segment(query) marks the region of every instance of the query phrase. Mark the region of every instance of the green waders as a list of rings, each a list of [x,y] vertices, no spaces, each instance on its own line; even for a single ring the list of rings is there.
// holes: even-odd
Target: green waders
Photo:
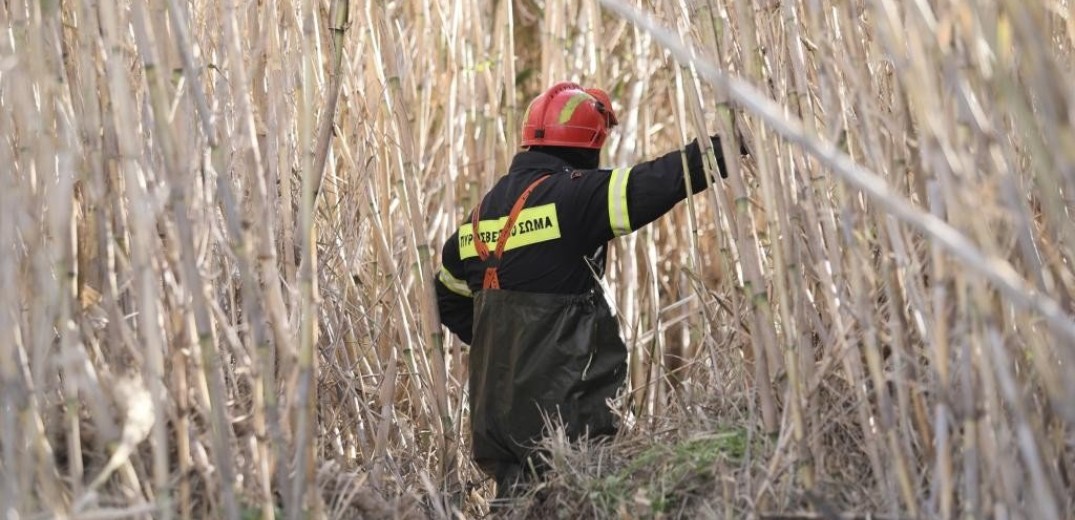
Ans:
[[[534,459],[535,445],[546,432],[546,415],[552,424],[561,423],[572,441],[586,434],[591,438],[614,434],[617,428],[606,400],[614,396],[624,383],[626,368],[626,348],[619,335],[617,322],[600,294],[566,295],[527,293],[504,290],[484,290],[476,294],[474,340],[471,348],[469,385],[474,458],[483,471],[497,478],[500,494],[508,493],[513,481],[525,477],[532,467],[540,471],[540,463]]]

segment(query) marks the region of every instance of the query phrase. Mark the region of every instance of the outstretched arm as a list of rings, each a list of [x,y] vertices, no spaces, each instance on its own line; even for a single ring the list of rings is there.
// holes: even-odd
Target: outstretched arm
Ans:
[[[628,234],[652,222],[669,211],[687,196],[683,165],[685,157],[687,167],[686,172],[690,175],[692,193],[697,193],[707,188],[713,182],[706,178],[703,157],[697,139],[682,149],[668,153],[652,161],[644,162],[634,166],[626,176],[626,189],[625,200],[630,225],[619,234]],[[721,177],[727,176],[720,138],[712,135],[711,140]]]
[[[711,182],[706,176],[702,152],[695,140],[682,149],[670,152],[650,161],[643,162],[629,168],[620,168],[610,171],[589,172],[579,179],[580,185],[575,195],[580,198],[570,205],[582,212],[576,217],[586,225],[580,226],[584,231],[578,245],[582,251],[589,251],[615,237],[629,234],[652,222],[669,211],[687,196],[684,174],[690,175],[692,193],[696,193],[706,189]],[[725,164],[719,137],[713,136],[711,139],[721,176],[726,176]]]

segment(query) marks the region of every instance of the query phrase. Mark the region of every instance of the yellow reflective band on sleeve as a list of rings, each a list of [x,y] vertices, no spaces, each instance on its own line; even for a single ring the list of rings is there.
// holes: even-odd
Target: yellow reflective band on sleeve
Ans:
[[[561,233],[554,202],[544,205],[524,209],[520,212],[505,246],[505,251],[561,238]],[[495,249],[499,234],[508,220],[506,216],[496,220],[483,220],[479,222],[479,234],[491,251]],[[460,258],[465,259],[478,256],[474,242],[471,223],[467,222],[458,230]]]
[[[569,122],[575,111],[582,102],[593,99],[589,94],[580,92],[575,94],[568,100],[563,108],[562,108],[557,121],[561,124],[565,124]]]
[[[439,280],[451,291],[456,294],[466,297],[472,297],[473,294],[466,282],[455,278],[446,268],[441,268],[439,276]]]
[[[627,197],[627,191],[628,177],[632,168],[620,168],[612,171],[609,183],[608,200],[608,207],[611,229],[614,236],[620,236],[628,234],[632,232],[628,210]]]

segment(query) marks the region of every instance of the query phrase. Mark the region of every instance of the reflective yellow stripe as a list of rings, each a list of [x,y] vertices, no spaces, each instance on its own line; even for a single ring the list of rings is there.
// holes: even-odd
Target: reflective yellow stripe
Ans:
[[[439,280],[452,292],[465,297],[472,297],[473,295],[466,282],[456,278],[444,268],[441,268],[439,276]]]
[[[575,110],[582,102],[593,99],[589,94],[579,92],[572,96],[566,103],[560,112],[558,120],[560,124],[565,124],[569,122]]]
[[[555,204],[550,203],[540,206],[522,209],[517,219],[505,247],[505,251],[561,238],[561,234]],[[487,245],[491,251],[495,249],[498,237],[507,220],[506,216],[496,220],[483,220],[479,222],[479,230],[482,239]],[[478,256],[474,243],[471,223],[467,222],[458,230],[460,258],[465,259]]]
[[[614,236],[620,236],[628,234],[632,232],[628,211],[627,198],[627,191],[628,177],[632,168],[620,168],[612,171],[609,183],[608,200],[608,207],[611,229]]]

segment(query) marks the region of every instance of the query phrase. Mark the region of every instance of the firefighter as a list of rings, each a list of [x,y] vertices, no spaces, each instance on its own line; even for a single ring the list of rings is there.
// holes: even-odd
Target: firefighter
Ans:
[[[534,455],[548,417],[563,425],[570,440],[614,435],[617,427],[607,402],[625,383],[627,352],[616,321],[595,279],[604,275],[606,244],[613,238],[631,233],[666,213],[687,196],[684,173],[689,174],[695,193],[708,185],[698,142],[628,168],[598,169],[600,151],[617,119],[606,92],[562,81],[535,98],[528,107],[522,129],[522,150],[514,157],[507,175],[502,176],[442,248],[442,265],[435,283],[441,322],[470,347],[469,388],[473,457],[482,470],[497,480],[499,497],[508,496],[514,483],[524,479],[537,464]],[[724,169],[719,138],[711,136],[721,173]]]

